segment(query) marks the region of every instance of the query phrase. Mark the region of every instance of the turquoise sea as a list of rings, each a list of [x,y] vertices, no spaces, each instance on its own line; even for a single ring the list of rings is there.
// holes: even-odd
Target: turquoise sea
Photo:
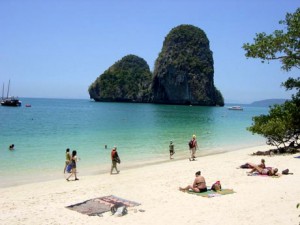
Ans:
[[[0,129],[0,187],[9,186],[52,179],[64,179],[63,169],[64,165],[66,148],[77,151],[80,159],[78,163],[79,177],[83,175],[106,173],[110,172],[110,149],[116,145],[122,162],[119,166],[120,170],[148,163],[169,162],[168,146],[171,139],[175,145],[175,160],[189,157],[188,142],[194,133],[197,137],[199,148],[198,155],[211,154],[264,144],[265,140],[259,136],[253,135],[245,129],[251,125],[253,116],[267,113],[269,108],[244,106],[244,111],[235,111],[229,110],[225,107],[209,107],[123,103],[99,103],[88,100],[22,98],[22,107],[0,107],[0,114],[1,118]],[[15,150],[11,152],[8,148],[10,144],[15,144]],[[25,104],[31,104],[31,107],[25,107]]]

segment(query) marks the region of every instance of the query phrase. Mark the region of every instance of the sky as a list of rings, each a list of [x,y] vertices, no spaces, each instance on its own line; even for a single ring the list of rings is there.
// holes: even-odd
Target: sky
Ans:
[[[265,32],[270,35],[274,30],[285,29],[278,21],[285,19],[286,13],[294,13],[300,5],[300,0],[202,0],[153,0],[149,1],[133,0],[0,0],[0,79],[1,85],[5,84],[5,94],[10,79],[10,95],[22,97],[78,99],[89,99],[88,87],[106,70],[116,62],[129,54],[133,54],[145,59],[152,72],[156,59],[161,51],[164,39],[173,28],[183,24],[193,25],[203,30],[209,39],[214,61],[214,84],[222,93],[226,103],[250,103],[258,100],[276,98],[290,98],[292,92],[286,90],[280,85],[289,77],[298,77],[298,71],[294,70],[288,73],[282,70],[280,62],[261,63],[260,59],[247,59],[242,47],[244,43],[252,43],[256,33]]]

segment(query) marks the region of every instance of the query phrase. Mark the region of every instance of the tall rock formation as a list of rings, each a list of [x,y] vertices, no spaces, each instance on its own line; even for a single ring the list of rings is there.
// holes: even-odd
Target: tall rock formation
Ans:
[[[217,105],[224,106],[224,100],[221,93],[214,87],[214,69],[213,54],[209,46],[209,41],[203,30],[191,25],[180,25],[180,26],[173,28],[165,38],[162,49],[155,63],[153,83],[152,82],[153,102],[155,103],[170,104],[183,104],[202,105],[213,106]]]
[[[152,75],[150,71],[149,67],[146,61],[138,56],[132,55],[127,55],[113,65],[102,74],[90,85],[89,90],[90,97],[96,101],[123,102],[149,102],[151,95],[151,89]]]

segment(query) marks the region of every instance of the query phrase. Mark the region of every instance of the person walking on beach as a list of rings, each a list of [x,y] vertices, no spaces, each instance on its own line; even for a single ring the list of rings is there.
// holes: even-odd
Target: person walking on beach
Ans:
[[[196,176],[192,185],[189,185],[184,188],[179,187],[180,192],[181,191],[185,191],[183,192],[190,190],[190,189],[194,191],[195,192],[206,192],[207,190],[206,182],[204,177],[202,176],[201,175],[201,171],[197,171],[195,174],[195,176]]]
[[[169,147],[170,156],[170,159],[174,159],[172,157],[175,153],[174,149],[174,145],[171,139]]]
[[[110,175],[111,174],[113,173],[113,169],[115,169],[117,173],[121,172],[117,169],[117,163],[120,163],[120,159],[118,155],[117,148],[115,147],[114,146],[111,152],[111,158],[112,162]]]
[[[65,180],[69,181],[69,179],[73,174],[75,177],[74,181],[75,179],[75,181],[80,179],[77,178],[76,165],[77,160],[78,162],[77,155],[77,151],[75,150],[72,151],[71,164],[72,168],[70,176]]]
[[[65,173],[67,167],[70,163],[71,161],[71,157],[70,150],[68,147],[66,150],[66,158],[65,162],[64,173]]]
[[[189,145],[191,156],[189,159],[190,161],[194,161],[196,157],[195,154],[198,147],[195,133],[192,137],[191,142],[190,140]]]

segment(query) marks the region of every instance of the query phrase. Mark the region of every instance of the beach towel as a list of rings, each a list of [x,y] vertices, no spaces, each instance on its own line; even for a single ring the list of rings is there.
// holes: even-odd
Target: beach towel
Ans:
[[[113,206],[118,203],[119,204],[121,203],[127,207],[131,207],[140,205],[141,204],[133,201],[131,201],[112,195],[108,196],[106,196],[92,199],[79,203],[68,206],[66,208],[85,214],[89,216],[101,216],[101,214],[110,211],[112,206]]]
[[[211,198],[212,197],[216,197],[224,195],[236,193],[232,190],[234,189],[223,189],[216,192],[210,189],[209,188],[207,192],[202,192],[200,193],[192,191],[187,191],[186,193],[200,196],[205,197]]]
[[[253,173],[249,173],[246,175],[250,176],[254,176],[265,177],[278,178],[281,176],[273,176],[265,175],[255,172]]]

